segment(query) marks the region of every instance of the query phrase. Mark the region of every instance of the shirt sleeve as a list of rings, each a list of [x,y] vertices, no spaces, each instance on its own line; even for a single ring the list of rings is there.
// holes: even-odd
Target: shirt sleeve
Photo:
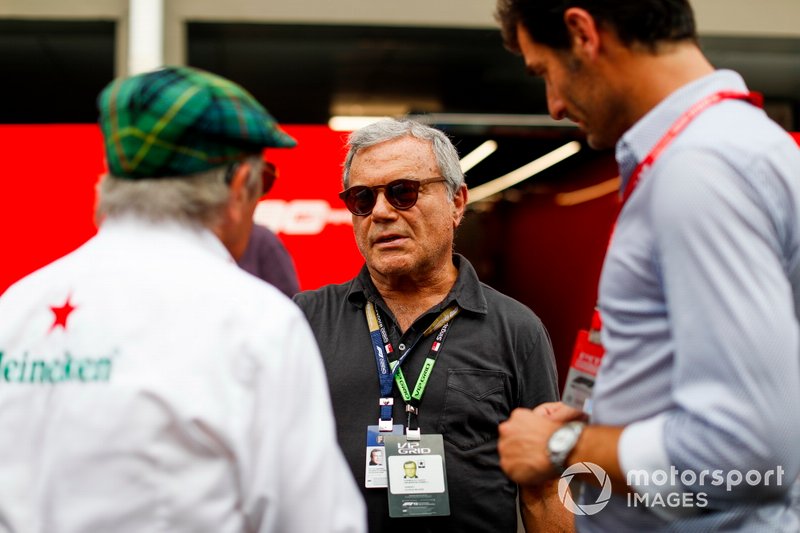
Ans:
[[[648,468],[694,472],[680,480],[687,489],[707,493],[711,506],[726,506],[757,498],[771,498],[786,492],[800,469],[800,457],[795,450],[800,438],[800,425],[794,422],[800,399],[800,347],[791,287],[785,273],[779,232],[781,212],[776,212],[764,188],[755,186],[777,180],[764,163],[756,163],[742,175],[715,154],[685,149],[659,166],[659,176],[654,175],[651,212],[656,238],[654,264],[659,265],[673,342],[672,409],[655,419],[625,428],[618,451],[623,468],[641,453],[641,446],[656,446]],[[762,483],[752,483],[745,477],[752,470],[760,472]],[[725,477],[726,483],[715,484],[708,481],[715,470]],[[772,483],[764,482],[766,473],[773,472]],[[666,484],[661,491],[675,491],[674,485]],[[701,472],[707,472],[704,484],[699,482]]]
[[[281,352],[278,365],[269,369],[270,374],[259,385],[264,388],[256,393],[266,399],[257,408],[254,439],[255,467],[250,479],[250,497],[246,503],[246,512],[252,517],[251,524],[258,524],[258,531],[274,531],[301,532],[324,531],[347,533],[358,533],[366,530],[366,510],[363,500],[336,440],[333,414],[326,380],[319,351],[309,326],[298,309],[294,309],[287,328],[283,329],[280,345],[265,348]]]
[[[553,348],[549,335],[544,325],[539,318],[531,313],[533,317],[533,322],[526,330],[529,336],[525,344],[525,352],[523,356],[523,367],[520,373],[523,389],[521,395],[520,407],[534,407],[542,403],[559,401],[558,379]]]

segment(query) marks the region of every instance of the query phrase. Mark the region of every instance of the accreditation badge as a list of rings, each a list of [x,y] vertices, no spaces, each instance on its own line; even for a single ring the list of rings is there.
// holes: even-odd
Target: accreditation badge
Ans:
[[[586,414],[591,414],[591,399],[596,377],[605,352],[600,342],[596,330],[581,330],[578,335],[575,344],[572,358],[562,396],[562,402],[576,409],[583,410]]]
[[[409,440],[403,435],[385,436],[385,447],[389,483],[388,492],[389,516],[396,517],[449,516],[450,512],[446,473],[443,439],[441,434],[423,434],[419,440]]]
[[[384,439],[389,435],[403,435],[403,424],[397,424],[392,426],[391,432],[384,431],[380,431],[378,425],[372,425],[367,428],[365,470],[365,488],[386,488],[388,484],[387,477],[387,466],[385,452]]]

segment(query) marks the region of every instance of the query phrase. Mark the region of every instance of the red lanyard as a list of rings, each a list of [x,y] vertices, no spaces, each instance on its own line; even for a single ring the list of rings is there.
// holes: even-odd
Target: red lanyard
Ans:
[[[745,100],[756,106],[761,107],[763,99],[760,93],[728,91],[719,91],[708,96],[696,103],[676,120],[667,132],[634,170],[625,188],[622,199],[623,206],[636,187],[643,171],[653,165],[656,160],[669,145],[698,115],[710,107],[725,100],[734,99]]]
[[[666,133],[633,171],[625,188],[619,208],[620,212],[638,184],[641,176],[645,170],[652,166],[661,154],[690,123],[701,113],[710,107],[725,100],[736,99],[745,101],[762,108],[763,98],[761,93],[729,91],[720,91],[707,96],[693,105],[675,121]],[[599,331],[601,324],[601,318],[599,312],[596,308],[592,320],[592,329]],[[618,222],[615,221],[609,241],[609,247]]]

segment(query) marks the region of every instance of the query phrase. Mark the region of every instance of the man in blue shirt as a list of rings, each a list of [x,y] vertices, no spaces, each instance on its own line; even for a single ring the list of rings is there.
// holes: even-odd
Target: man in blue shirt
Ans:
[[[623,204],[604,264],[598,293],[604,355],[594,390],[590,425],[582,423],[580,413],[559,403],[516,412],[500,428],[501,467],[520,485],[540,483],[579,463],[599,467],[610,477],[583,491],[575,510],[580,531],[660,530],[702,531],[723,529],[798,531],[800,522],[791,502],[792,487],[800,470],[800,419],[797,414],[800,396],[800,152],[788,134],[767,117],[736,72],[715,70],[699,49],[692,10],[687,0],[498,0],[498,15],[507,47],[522,55],[529,73],[544,78],[550,115],[577,121],[593,148],[616,148]]]

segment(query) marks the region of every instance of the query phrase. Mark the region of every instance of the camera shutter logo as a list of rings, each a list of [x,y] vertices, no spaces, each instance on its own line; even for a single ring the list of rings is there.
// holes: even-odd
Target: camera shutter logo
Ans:
[[[594,515],[601,511],[608,503],[610,499],[612,490],[610,479],[604,470],[599,466],[590,462],[580,462],[572,465],[566,469],[559,480],[558,489],[559,497],[564,506],[571,512],[576,515]],[[575,474],[593,474],[602,487],[596,502],[592,504],[585,504],[579,505],[573,499],[569,490],[569,486]]]

